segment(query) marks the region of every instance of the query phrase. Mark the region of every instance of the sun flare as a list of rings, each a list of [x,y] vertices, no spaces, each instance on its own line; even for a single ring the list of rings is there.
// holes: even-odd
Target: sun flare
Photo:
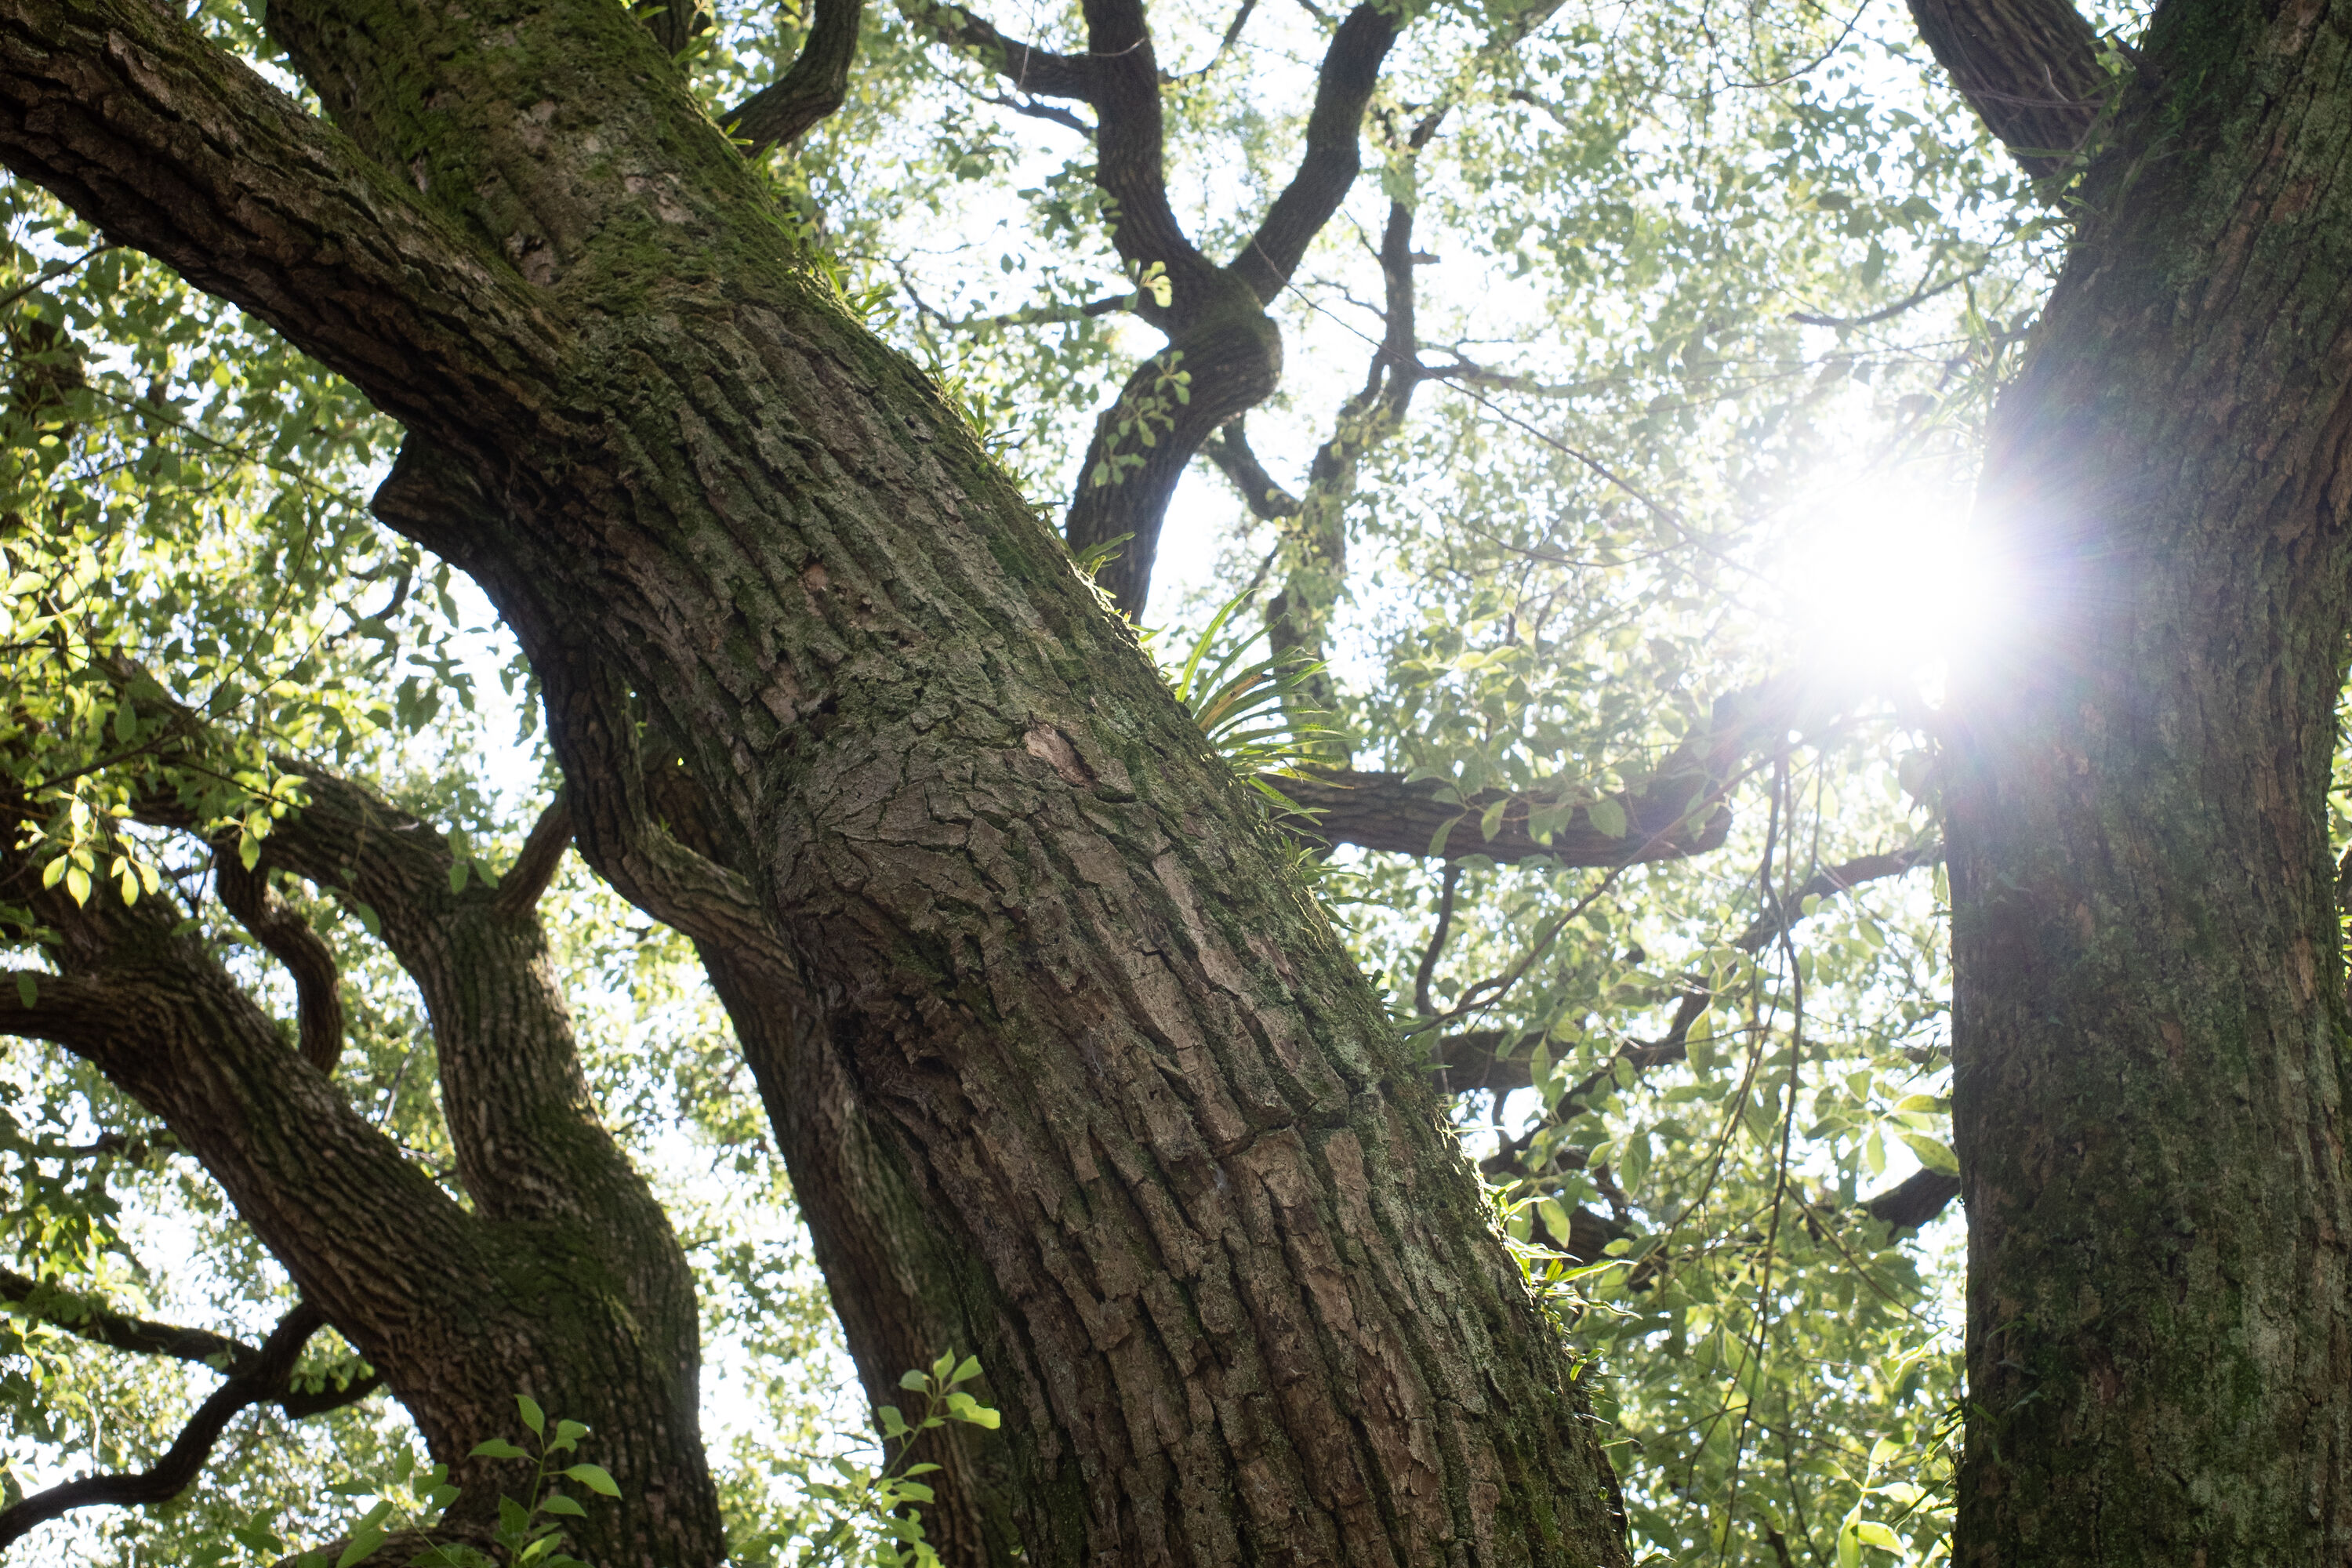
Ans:
[[[1969,526],[1968,495],[1958,488],[1908,482],[1895,476],[1878,476],[1821,493],[1790,531],[1777,575],[1785,593],[1793,648],[1801,665],[1840,683],[1856,683],[1890,696],[1937,696],[1951,662],[1980,646],[1996,612],[1988,562]]]

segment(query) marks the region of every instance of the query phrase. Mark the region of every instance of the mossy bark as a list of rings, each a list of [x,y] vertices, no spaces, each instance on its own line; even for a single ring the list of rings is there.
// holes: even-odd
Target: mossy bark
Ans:
[[[1957,1559],[1970,1565],[2342,1562],[2352,1548],[2352,1306],[2346,1295],[2352,1206],[2342,1145],[2346,1016],[2326,805],[2347,649],[2347,388],[2352,388],[2352,7],[2175,3],[2160,10],[2081,199],[2078,237],[2020,377],[2000,402],[1979,510],[2003,591],[1981,655],[1958,672],[1948,798],[1955,920],[1955,1121],[1969,1228],[1968,1441],[1960,1488]]]

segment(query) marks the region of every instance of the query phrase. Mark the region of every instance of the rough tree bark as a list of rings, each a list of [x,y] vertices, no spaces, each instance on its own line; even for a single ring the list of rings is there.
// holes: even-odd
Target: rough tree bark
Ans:
[[[1956,1555],[1969,1565],[2343,1562],[2352,1546],[2352,1321],[2344,1255],[2352,1232],[2341,1108],[2347,1026],[2326,805],[2346,659],[2347,388],[2352,388],[2352,40],[2342,4],[2175,0],[2159,9],[2075,205],[2079,232],[2019,379],[2000,400],[1978,508],[2014,605],[1988,654],[1957,679],[1946,799],[1955,911],[1955,1127],[1969,1226],[1969,1418]],[[2079,59],[2088,26],[2000,12],[1978,36],[2055,39]],[[2039,80],[2070,81],[2063,57],[1985,104],[1989,121]]]
[[[1554,1331],[1529,1301],[1425,1086],[1261,819],[1119,624],[1099,609],[1064,552],[921,378],[860,331],[771,218],[764,192],[626,14],[598,3],[273,5],[269,19],[341,127],[331,133],[144,0],[0,3],[0,156],[106,229],[258,314],[341,372],[475,479],[497,509],[479,552],[505,563],[502,606],[572,626],[682,743],[792,960],[816,1026],[928,1207],[956,1238],[1005,1427],[1018,1529],[1031,1562],[1620,1563],[1612,1484]]]

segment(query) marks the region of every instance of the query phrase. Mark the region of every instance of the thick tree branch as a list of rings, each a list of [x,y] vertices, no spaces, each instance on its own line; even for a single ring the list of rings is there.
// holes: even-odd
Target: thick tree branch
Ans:
[[[1345,198],[1360,170],[1363,114],[1406,12],[1402,6],[1366,0],[1349,14],[1332,37],[1318,72],[1317,93],[1307,131],[1305,151],[1292,179],[1230,265],[1263,302],[1271,302],[1289,279],[1308,246]]]
[[[278,1399],[288,1393],[286,1384],[307,1341],[327,1321],[319,1310],[305,1300],[283,1318],[244,1371],[231,1377],[202,1404],[160,1461],[144,1472],[93,1476],[45,1489],[0,1512],[0,1551],[37,1527],[75,1510],[95,1506],[135,1506],[169,1501],[193,1483],[229,1421],[250,1406]]]
[[[780,79],[721,119],[751,157],[775,145],[789,144],[838,110],[844,100],[862,24],[863,0],[815,0],[814,23],[798,58]]]
[[[1958,1175],[1923,1169],[1891,1189],[1865,1200],[1859,1205],[1865,1213],[1898,1230],[1921,1226],[1936,1219],[1962,1191]]]
[[[2097,34],[2068,0],[1911,0],[1911,10],[1922,37],[1956,88],[2030,175],[2042,180],[2065,170],[2070,153],[2083,143],[2099,112],[2110,80],[2099,63]]]
[[[1778,678],[1717,700],[1708,724],[1693,731],[1641,784],[1611,797],[1627,824],[1622,833],[1609,834],[1592,825],[1591,806],[1578,806],[1540,837],[1534,829],[1558,805],[1558,794],[1486,790],[1463,798],[1443,779],[1409,781],[1402,774],[1346,770],[1319,771],[1270,781],[1287,797],[1314,816],[1291,826],[1303,837],[1394,853],[1448,858],[1481,855],[1505,864],[1546,856],[1570,867],[1612,867],[1686,858],[1719,847],[1729,829],[1729,813],[1722,799],[1749,752],[1789,727],[1804,693],[1790,678]],[[1484,815],[1500,805],[1493,833],[1484,831]]]
[[[499,882],[496,896],[499,910],[510,918],[526,917],[537,904],[557,871],[572,838],[572,820],[568,804],[560,793],[539,816],[514,862]]]
[[[247,308],[358,384],[395,418],[467,435],[537,415],[517,405],[514,374],[557,375],[569,353],[537,297],[511,268],[483,255],[398,182],[394,173],[314,120],[165,8],[137,0],[10,0],[0,7],[0,163],[51,191],[108,235],[165,261],[198,288]]]
[[[530,583],[507,575],[472,546],[497,526],[492,508],[470,475],[424,442],[411,439],[373,500],[378,516],[487,581],[540,679],[549,736],[566,779],[564,802],[574,842],[591,867],[631,903],[694,941],[759,954],[789,973],[770,921],[741,875],[688,848],[663,828],[647,797],[647,776],[625,688],[563,621],[539,604]]]
[[[296,984],[299,1050],[303,1059],[322,1073],[331,1074],[341,1058],[344,1038],[344,1016],[340,994],[340,972],[331,951],[310,925],[268,886],[267,871],[247,869],[240,857],[238,843],[231,838],[215,846],[215,886],[222,903],[266,951],[279,960]]]

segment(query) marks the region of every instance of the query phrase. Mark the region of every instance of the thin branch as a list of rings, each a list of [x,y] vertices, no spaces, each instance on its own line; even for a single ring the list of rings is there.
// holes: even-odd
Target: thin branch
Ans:
[[[1026,97],[1004,94],[974,93],[980,100],[1025,116],[1043,120],[1066,127],[1091,140],[1097,135],[1097,127],[1080,118],[1076,113],[1052,104],[1040,102]]]
[[[1265,521],[1281,521],[1296,517],[1301,510],[1301,501],[1274,479],[1247,441],[1244,420],[1238,418],[1225,425],[1203,445],[1202,450],[1234,488],[1253,515]]]
[[[1820,872],[1785,899],[1777,899],[1733,941],[1732,945],[1749,953],[1758,952],[1804,917],[1804,899],[1838,897],[1858,887],[1941,861],[1943,846],[1937,844],[1856,858]],[[1531,1047],[1542,1036],[1482,1028],[1445,1037],[1431,1049],[1431,1063],[1451,1093],[1484,1089],[1502,1094],[1530,1086]],[[1689,1032],[1714,1002],[1711,992],[1695,984],[1682,994],[1666,1031],[1654,1041],[1626,1041],[1607,1061],[1565,1092],[1562,1106],[1580,1104],[1612,1075],[1621,1060],[1637,1072],[1686,1059]]]
[[[1853,318],[1843,318],[1792,311],[1788,320],[1798,324],[1845,329],[1875,324],[1901,314],[1966,282],[1982,271],[1980,268],[1956,276],[1932,287],[1923,286],[1902,300],[1875,311]]]
[[[37,1527],[73,1510],[92,1506],[136,1506],[169,1501],[193,1484],[229,1421],[253,1405],[277,1401],[287,1394],[287,1383],[306,1342],[326,1321],[319,1310],[305,1300],[282,1318],[245,1371],[233,1376],[202,1404],[160,1461],[143,1472],[92,1476],[47,1489],[0,1512],[0,1549],[5,1549]]]
[[[158,1355],[208,1364],[234,1374],[252,1368],[261,1352],[256,1346],[210,1331],[174,1325],[118,1312],[50,1280],[40,1280],[0,1268],[0,1299],[19,1306],[27,1315],[99,1344],[127,1352]]]
[[[1451,861],[1445,866],[1434,930],[1416,969],[1414,993],[1416,1010],[1423,1017],[1433,1017],[1437,1011],[1430,997],[1429,987],[1449,937],[1454,910],[1454,904],[1462,867],[1460,861]]]

